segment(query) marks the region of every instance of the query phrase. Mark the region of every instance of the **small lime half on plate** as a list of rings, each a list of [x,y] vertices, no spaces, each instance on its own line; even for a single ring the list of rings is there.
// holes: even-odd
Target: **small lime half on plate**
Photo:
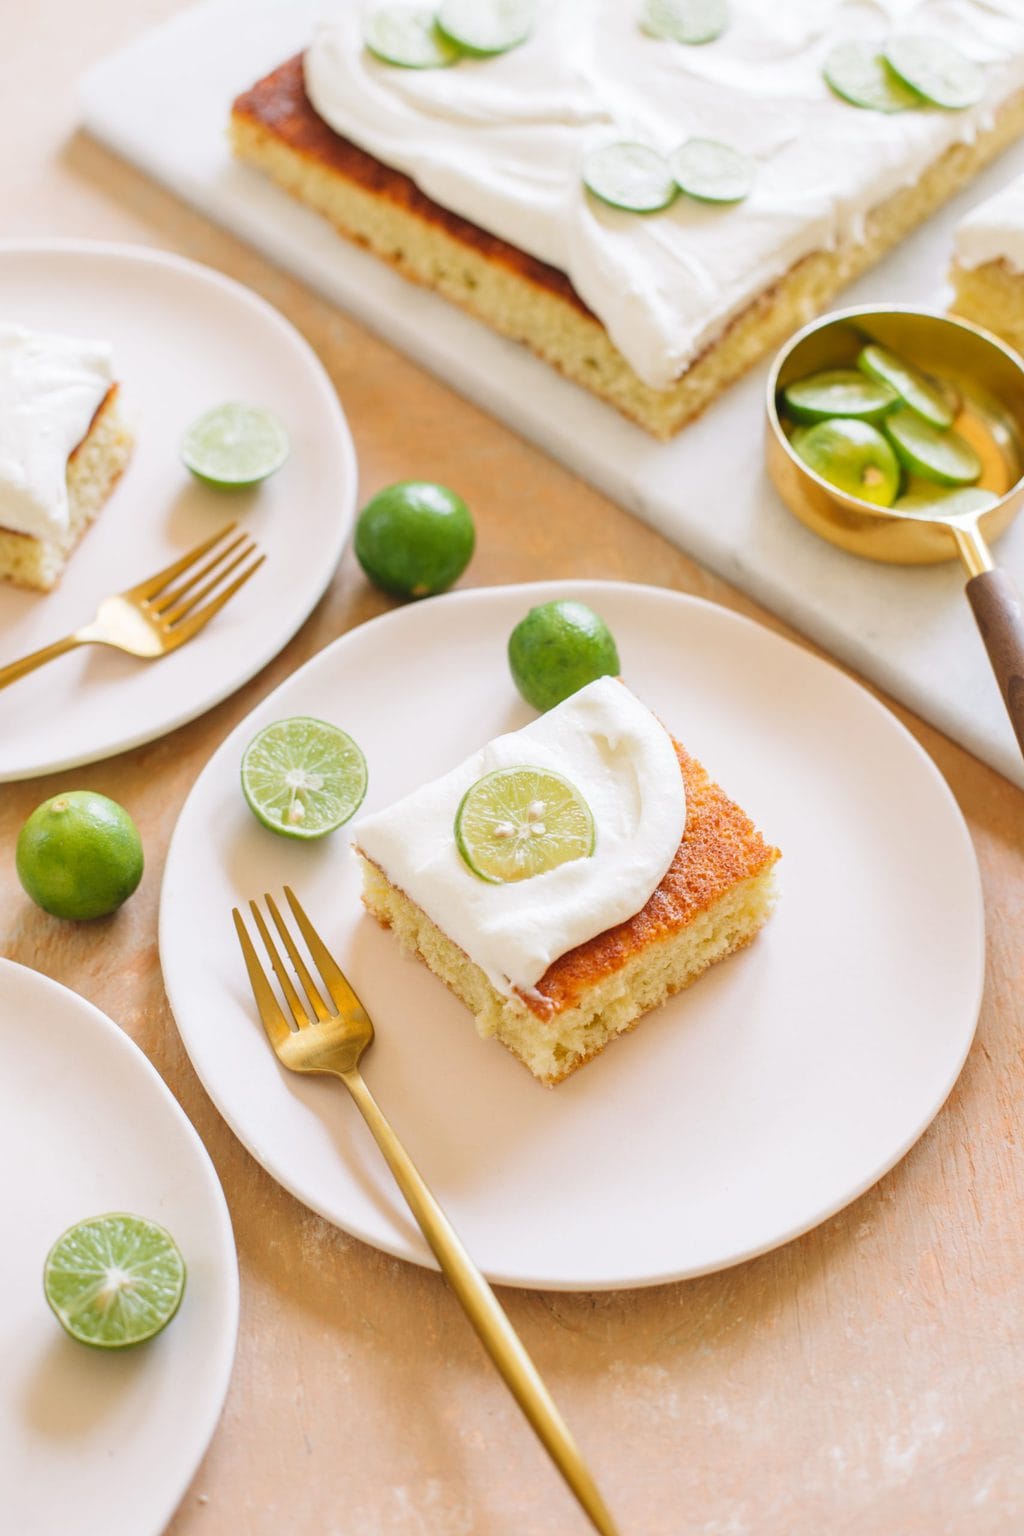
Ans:
[[[206,412],[190,425],[182,442],[182,458],[188,469],[201,480],[219,489],[243,489],[259,483],[281,467],[289,456],[290,444],[287,432],[276,416],[265,408],[237,402],[227,402]]]
[[[46,1300],[68,1334],[80,1342],[102,1349],[121,1349],[141,1343],[158,1334],[177,1313],[185,1288],[186,1268],[182,1255],[170,1234],[161,1225],[129,1213],[110,1213],[79,1222],[60,1236],[45,1259],[43,1282]]]
[[[244,796],[255,817],[271,831],[294,839],[313,840],[329,834],[350,819],[365,797],[368,779],[367,766],[362,751],[348,734],[333,724],[312,717],[298,716],[274,722],[259,732],[248,745],[242,757],[241,779]]]

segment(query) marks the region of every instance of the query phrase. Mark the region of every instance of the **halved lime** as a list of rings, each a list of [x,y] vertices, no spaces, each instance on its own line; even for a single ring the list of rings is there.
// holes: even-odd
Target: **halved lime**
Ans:
[[[384,62],[401,67],[416,69],[443,67],[456,63],[461,52],[437,27],[434,10],[415,5],[394,4],[383,6],[370,12],[364,20],[363,37],[367,49]]]
[[[177,1313],[185,1287],[186,1265],[176,1244],[164,1227],[139,1216],[113,1212],[85,1220],[68,1229],[53,1246],[45,1262],[43,1279],[45,1298],[66,1331],[76,1340],[101,1349],[121,1349],[140,1343],[158,1334]]]
[[[980,67],[944,39],[922,34],[904,34],[891,37],[883,49],[886,61],[904,83],[934,105],[953,110],[969,107],[980,100],[985,91],[985,77]]]
[[[983,466],[974,448],[954,430],[942,431],[932,426],[912,409],[904,408],[888,416],[884,423],[884,430],[894,446],[900,460],[910,472],[942,485],[957,486],[972,485],[981,475]]]
[[[940,429],[950,428],[954,419],[954,410],[948,394],[920,370],[900,358],[882,346],[872,344],[863,348],[858,358],[858,367],[871,378],[889,387],[902,401],[932,425]]]
[[[653,37],[673,40],[688,45],[699,45],[712,41],[722,34],[729,22],[728,0],[645,0],[640,17],[640,28]]]
[[[592,855],[595,847],[595,830],[591,811],[577,788],[558,773],[530,766],[497,769],[475,782],[463,797],[455,818],[455,835],[459,853],[471,871],[485,881],[496,884],[516,882],[547,872],[565,863]]]
[[[916,487],[899,497],[893,504],[893,510],[902,513],[943,518],[969,513],[986,511],[998,503],[999,499],[993,492],[977,487],[968,487],[957,489],[944,489],[934,485],[926,487]]]
[[[592,150],[585,156],[581,173],[584,184],[600,200],[614,207],[638,213],[655,212],[668,206],[677,194],[677,188],[667,161],[658,151],[644,144],[620,141]]]
[[[531,32],[535,17],[534,0],[442,0],[436,16],[437,24],[444,36],[464,52],[480,56],[488,56],[505,52],[522,44]]]
[[[783,390],[783,402],[794,418],[801,422],[815,422],[835,417],[846,417],[875,421],[898,404],[898,396],[893,388],[867,377],[856,369],[835,369],[821,372],[796,381]]]
[[[901,477],[898,459],[886,439],[872,424],[854,419],[831,419],[807,428],[793,445],[800,458],[825,480],[847,494],[876,505],[890,507],[899,490]]]
[[[323,837],[350,819],[365,797],[368,775],[364,755],[348,734],[332,724],[311,717],[299,716],[276,721],[257,733],[242,755],[241,782],[247,803],[259,821],[270,830],[292,838],[308,840]]]
[[[885,113],[894,113],[921,106],[922,98],[896,75],[877,48],[869,43],[851,40],[837,45],[830,50],[823,64],[823,77],[834,92],[848,102],[858,107]]]
[[[703,201],[722,203],[736,202],[747,197],[752,189],[755,174],[752,162],[730,146],[715,140],[693,137],[675,150],[670,159],[671,171],[677,185],[688,195]]]
[[[267,409],[231,401],[209,410],[190,425],[182,442],[182,457],[189,470],[203,481],[220,489],[240,489],[258,483],[280,468],[288,457],[290,446],[288,435],[280,421]]]

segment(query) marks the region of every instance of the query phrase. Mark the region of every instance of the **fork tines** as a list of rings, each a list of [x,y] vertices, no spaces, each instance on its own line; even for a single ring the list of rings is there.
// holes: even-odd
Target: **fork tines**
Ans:
[[[237,522],[231,522],[185,555],[131,590],[130,594],[165,629],[178,626],[188,618],[188,628],[198,627],[212,617],[256,571],[265,559],[250,534],[237,531]],[[226,586],[222,584],[236,571],[235,578]],[[205,606],[198,608],[207,599]]]

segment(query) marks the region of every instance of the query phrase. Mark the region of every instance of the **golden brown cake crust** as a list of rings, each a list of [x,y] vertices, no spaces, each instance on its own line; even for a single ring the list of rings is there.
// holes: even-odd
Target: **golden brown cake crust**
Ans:
[[[265,127],[294,152],[302,155],[442,229],[453,238],[478,251],[481,255],[565,300],[585,314],[592,314],[564,274],[437,204],[420,191],[409,177],[387,166],[333,130],[315,111],[305,91],[302,53],[292,57],[235,99],[231,115]]]

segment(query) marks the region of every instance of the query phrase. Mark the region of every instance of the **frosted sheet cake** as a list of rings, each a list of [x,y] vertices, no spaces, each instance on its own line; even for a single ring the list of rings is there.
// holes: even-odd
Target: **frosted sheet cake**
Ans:
[[[958,225],[951,277],[955,292],[952,310],[992,331],[1024,354],[1024,177],[1020,177],[974,210]]]
[[[364,45],[365,5],[334,6],[303,56],[288,60],[236,100],[230,117],[233,148],[352,239],[516,340],[662,438],[672,434],[760,356],[911,230],[1024,130],[1024,10],[1017,0],[732,0],[729,25],[717,39],[698,47],[646,35],[633,0],[539,0],[530,37],[506,53],[435,69],[400,68],[377,59]],[[604,205],[583,188],[580,166],[589,151],[610,141],[639,140],[666,153],[690,136],[724,141],[754,162],[754,188],[742,203],[715,207],[681,195],[663,212],[642,216]],[[849,39],[877,45],[909,29],[955,45],[982,70],[981,99],[960,111],[925,104],[892,113],[860,109],[828,88],[822,69],[833,48]]]

